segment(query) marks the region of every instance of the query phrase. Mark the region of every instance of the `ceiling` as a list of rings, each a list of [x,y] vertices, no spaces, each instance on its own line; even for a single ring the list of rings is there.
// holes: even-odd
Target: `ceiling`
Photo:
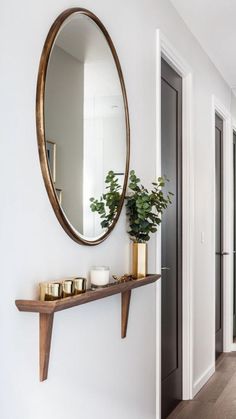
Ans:
[[[236,22],[236,0],[170,0],[173,5],[211,59],[226,81],[234,91],[236,93]]]

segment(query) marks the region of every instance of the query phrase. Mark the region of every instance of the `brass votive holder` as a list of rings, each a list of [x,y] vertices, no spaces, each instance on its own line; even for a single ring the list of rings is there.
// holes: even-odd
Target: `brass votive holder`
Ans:
[[[41,283],[39,284],[40,288],[40,300],[43,301],[54,301],[62,298],[62,284],[59,282],[49,282],[45,283]]]
[[[77,295],[81,294],[86,292],[86,286],[87,282],[86,278],[80,277],[76,277],[78,278],[74,278],[73,283],[74,281],[74,294]]]
[[[74,280],[72,279],[67,279],[62,282],[62,298],[70,297],[74,295]]]

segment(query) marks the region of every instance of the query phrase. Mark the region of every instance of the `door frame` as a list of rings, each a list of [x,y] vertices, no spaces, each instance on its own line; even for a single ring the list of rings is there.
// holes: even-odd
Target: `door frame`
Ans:
[[[233,301],[232,297],[233,293],[233,213],[233,131],[230,111],[225,107],[215,95],[212,95],[212,155],[215,156],[215,114],[218,114],[223,121],[223,142],[222,146],[223,152],[223,250],[230,254],[224,258],[223,271],[223,352],[231,352],[233,343]],[[214,306],[214,311],[212,314],[213,328],[213,332],[212,336],[213,342],[212,364],[215,365],[215,304]],[[214,247],[214,252],[212,252],[212,264],[214,272],[212,284],[212,295],[215,302],[215,244]],[[213,160],[212,175],[215,180],[215,160]],[[214,185],[214,200],[213,204],[214,218],[215,220],[215,183]],[[215,223],[213,223],[213,243],[215,243]]]
[[[231,289],[233,294],[234,291],[234,262],[233,257],[234,259],[234,255],[233,254],[232,263],[232,287]],[[233,139],[234,131],[236,134],[236,119],[232,118],[232,142],[233,144]],[[231,341],[231,351],[236,351],[236,343],[233,342],[233,338]],[[234,202],[232,202],[232,213],[233,211],[232,220],[232,225],[234,228]],[[232,250],[234,250],[234,236],[232,239]],[[232,317],[233,315],[233,303],[232,305]],[[234,170],[233,165],[233,161],[232,164],[232,171]],[[233,191],[233,181],[232,179],[232,191]],[[232,329],[233,327],[233,321],[232,323]],[[232,196],[233,196],[233,192],[232,192]],[[233,175],[234,177],[234,172]]]
[[[182,394],[183,400],[193,399],[193,240],[192,240],[194,228],[194,182],[193,135],[192,112],[192,72],[189,66],[159,29],[157,31],[156,87],[156,172],[157,176],[161,176],[161,58],[164,58],[171,67],[182,77],[183,85],[183,89],[182,102],[183,106],[182,115],[182,192],[182,299],[182,330],[183,336],[182,340],[183,358],[182,375],[183,381]],[[161,398],[161,351],[157,349],[156,360],[156,417],[159,418],[161,410],[160,402]],[[156,328],[157,332],[156,337],[156,346],[158,349],[161,341],[161,281],[157,281],[159,282],[156,289]],[[156,237],[156,271],[159,272],[161,268],[161,231]]]

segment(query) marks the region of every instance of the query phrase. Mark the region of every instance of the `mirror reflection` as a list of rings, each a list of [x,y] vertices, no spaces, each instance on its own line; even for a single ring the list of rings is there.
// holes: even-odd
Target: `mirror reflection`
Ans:
[[[126,157],[126,127],[124,103],[120,81],[116,66],[111,50],[103,33],[93,20],[82,14],[74,14],[62,24],[51,51],[46,76],[44,112],[46,152],[51,176],[57,196],[59,202],[69,223],[83,237],[93,239],[103,235],[107,228],[101,226],[101,220],[99,215],[91,209],[91,203],[90,199],[100,197],[106,190],[105,180],[109,171],[113,171],[117,178],[122,192],[125,177]]]

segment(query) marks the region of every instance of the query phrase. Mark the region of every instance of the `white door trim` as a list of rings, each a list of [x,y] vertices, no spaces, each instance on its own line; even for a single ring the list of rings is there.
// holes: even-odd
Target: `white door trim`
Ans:
[[[223,120],[223,227],[223,250],[229,253],[229,255],[224,257],[223,276],[223,352],[229,352],[232,350],[233,332],[233,257],[233,175],[233,148],[231,112],[213,95],[212,98],[212,134],[213,156],[215,155],[215,114],[217,113]],[[215,310],[212,315],[213,317],[213,343],[214,353],[212,354],[213,358],[213,362],[215,362]],[[215,302],[215,275],[214,273],[213,278],[212,290]],[[212,264],[215,273],[215,254],[213,254]],[[215,179],[215,165],[213,165],[213,179]],[[214,213],[215,211],[215,189],[214,191]],[[214,225],[214,233],[213,235],[215,244],[215,222]]]
[[[157,29],[157,52],[156,75],[156,124],[157,142],[156,169],[158,177],[161,173],[161,56],[165,59],[177,73],[181,75],[183,80],[183,130],[182,145],[183,149],[182,158],[183,179],[182,184],[182,193],[183,225],[182,234],[183,258],[182,262],[183,270],[183,339],[183,399],[185,400],[193,398],[193,270],[193,246],[194,216],[194,188],[193,143],[192,110],[192,73],[191,69],[178,52],[161,32]],[[161,374],[161,351],[158,351],[156,361],[157,385],[157,418],[161,417],[160,416],[161,384],[160,380]],[[161,283],[157,289],[157,348],[160,347],[161,337]],[[157,237],[157,251],[156,264],[157,272],[160,272],[161,266],[161,233]]]

